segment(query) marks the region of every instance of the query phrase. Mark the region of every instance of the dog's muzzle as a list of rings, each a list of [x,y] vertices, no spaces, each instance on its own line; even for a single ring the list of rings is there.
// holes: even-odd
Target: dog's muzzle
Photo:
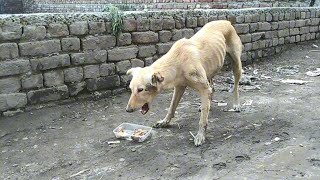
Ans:
[[[126,112],[130,113],[134,112],[134,109],[133,109],[129,107],[127,107],[126,110]]]

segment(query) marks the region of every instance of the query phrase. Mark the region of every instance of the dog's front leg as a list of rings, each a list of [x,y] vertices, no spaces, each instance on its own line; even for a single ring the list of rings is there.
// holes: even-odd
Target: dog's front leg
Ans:
[[[168,125],[173,117],[174,117],[175,112],[181,98],[186,88],[185,86],[176,86],[174,89],[174,91],[170,106],[170,107],[166,116],[163,120],[158,121],[158,122],[153,126],[157,128],[161,127],[164,127]]]
[[[207,128],[208,122],[208,116],[211,102],[212,90],[210,86],[209,86],[205,89],[200,91],[201,99],[201,114],[199,124],[199,129],[197,134],[194,140],[195,145],[198,146],[204,143],[205,141],[205,133]]]

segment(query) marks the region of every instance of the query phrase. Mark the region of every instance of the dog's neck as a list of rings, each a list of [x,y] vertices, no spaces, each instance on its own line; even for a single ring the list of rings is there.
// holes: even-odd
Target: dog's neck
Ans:
[[[167,89],[173,89],[176,83],[175,78],[176,80],[177,72],[176,63],[173,63],[167,62],[165,63],[155,63],[151,66],[153,73],[160,73],[160,75],[165,79],[157,85],[158,91],[166,90]]]

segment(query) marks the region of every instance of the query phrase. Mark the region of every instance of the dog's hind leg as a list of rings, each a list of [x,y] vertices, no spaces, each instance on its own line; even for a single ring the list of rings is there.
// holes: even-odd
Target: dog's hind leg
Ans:
[[[166,116],[163,120],[158,121],[158,122],[153,126],[157,128],[162,127],[167,127],[171,120],[174,116],[176,109],[186,88],[185,86],[178,86],[174,88],[174,91],[170,106],[170,107]]]
[[[234,38],[234,42],[232,44],[231,42],[231,47],[228,48],[228,54],[231,56],[232,60],[232,65],[234,77],[234,81],[233,98],[233,106],[236,111],[239,112],[241,111],[239,96],[239,82],[241,78],[242,72],[241,54],[242,50],[242,45],[240,40],[238,36],[236,37],[238,38]]]

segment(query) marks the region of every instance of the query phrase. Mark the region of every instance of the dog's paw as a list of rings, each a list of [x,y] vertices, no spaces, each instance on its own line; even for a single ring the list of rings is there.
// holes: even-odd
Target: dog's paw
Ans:
[[[233,108],[235,112],[241,112],[241,106],[239,105],[233,105]]]
[[[169,125],[168,121],[165,119],[158,121],[152,126],[155,128],[159,128],[168,127]]]
[[[203,133],[199,133],[195,136],[194,140],[194,144],[197,146],[198,146],[202,145],[205,141],[205,137]]]

